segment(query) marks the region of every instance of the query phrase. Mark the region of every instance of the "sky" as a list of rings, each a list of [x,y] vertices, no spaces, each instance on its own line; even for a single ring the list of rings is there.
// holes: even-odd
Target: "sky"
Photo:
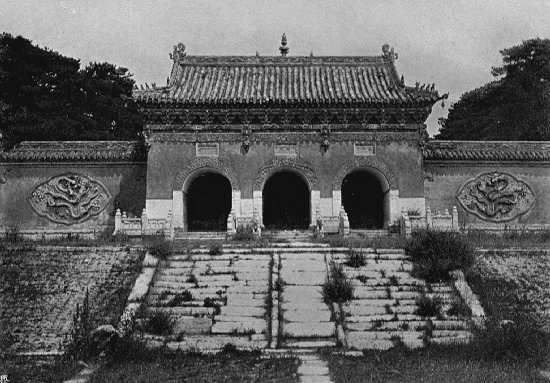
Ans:
[[[490,67],[501,65],[500,50],[534,37],[550,38],[550,0],[255,0],[0,0],[0,31],[27,37],[37,44],[81,60],[83,64],[93,61],[106,61],[129,68],[138,84],[146,82],[164,84],[171,67],[169,54],[176,43],[183,42],[189,55],[254,55],[256,51],[261,55],[277,55],[281,34],[286,33],[291,55],[380,55],[382,44],[389,43],[399,55],[396,65],[408,85],[419,83],[435,83],[440,93],[450,93],[445,107],[438,103],[427,121],[429,133],[433,135],[438,129],[437,119],[446,115],[449,104],[456,101],[462,93],[491,81]]]

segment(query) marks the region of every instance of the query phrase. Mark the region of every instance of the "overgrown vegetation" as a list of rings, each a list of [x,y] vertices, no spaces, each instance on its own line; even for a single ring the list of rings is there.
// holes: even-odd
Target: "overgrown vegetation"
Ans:
[[[528,248],[537,247],[546,248],[550,247],[550,230],[505,230],[499,233],[493,233],[481,230],[470,230],[464,234],[464,239],[474,247],[491,249],[506,248]]]
[[[360,248],[369,248],[376,249],[389,248],[393,249],[398,248],[404,248],[406,244],[406,240],[403,236],[396,234],[392,234],[392,235],[373,237],[372,238],[356,236],[350,237],[345,237],[338,235],[328,235],[323,238],[321,242],[327,243],[333,247]]]
[[[230,344],[225,346],[222,352],[215,355],[202,355],[197,353],[169,352],[161,349],[155,350],[148,349],[144,344],[138,341],[133,340],[120,345],[121,351],[108,360],[108,363],[92,376],[90,383],[134,382],[191,382],[195,383],[209,382],[213,383],[230,382],[252,383],[257,382],[279,382],[298,383],[297,369],[300,363],[298,359],[292,356],[286,357],[266,358],[259,352],[240,351]]]
[[[237,227],[236,232],[233,236],[232,239],[235,241],[251,241],[255,240],[255,237],[254,232],[252,226],[248,225],[241,225]]]
[[[424,230],[414,232],[407,244],[406,249],[407,253],[411,256],[414,262],[413,274],[430,282],[443,281],[450,279],[449,271],[460,269],[466,272],[471,266],[475,259],[472,247],[457,233]]]
[[[167,335],[172,333],[175,322],[172,316],[168,312],[159,310],[150,312],[146,319],[143,328],[144,332],[156,335]]]
[[[181,306],[185,303],[193,300],[193,297],[191,292],[187,290],[185,290],[181,292],[176,294],[167,304],[167,306],[172,307]]]
[[[146,239],[145,241],[147,244],[147,248],[151,255],[163,260],[167,259],[170,254],[172,250],[172,245],[170,241],[166,239],[163,235],[157,235]]]
[[[345,274],[341,265],[334,262],[330,263],[330,270],[329,275],[322,288],[322,292],[325,302],[330,303],[334,302],[339,303],[345,302],[353,299],[354,288],[350,279]]]
[[[89,357],[91,351],[90,348],[90,334],[92,330],[89,299],[89,292],[87,288],[85,294],[82,304],[77,304],[75,312],[73,316],[72,326],[68,341],[67,350],[67,355],[74,360],[83,360]]]
[[[367,264],[367,260],[366,256],[363,252],[362,249],[357,250],[351,247],[348,251],[345,263],[347,265],[354,268],[359,268],[364,266]]]
[[[223,252],[223,247],[221,243],[217,242],[212,244],[211,244],[209,248],[209,255],[221,255]]]
[[[417,298],[416,303],[418,307],[415,314],[426,317],[440,317],[442,313],[442,309],[443,303],[441,297],[437,296],[431,297],[424,294]]]

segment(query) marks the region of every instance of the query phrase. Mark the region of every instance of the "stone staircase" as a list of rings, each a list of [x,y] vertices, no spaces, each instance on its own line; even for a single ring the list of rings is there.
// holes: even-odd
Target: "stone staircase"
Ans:
[[[372,250],[361,250],[366,261],[366,265],[356,268],[346,265],[347,254],[339,252],[332,255],[331,261],[341,264],[346,275],[351,279],[354,286],[354,298],[341,306],[341,321],[345,331],[346,343],[351,349],[389,349],[401,343],[410,348],[419,348],[429,343],[444,344],[469,342],[472,337],[471,326],[468,317],[457,312],[460,305],[460,298],[451,286],[444,283],[430,284],[411,275],[413,265],[403,250],[381,249],[376,251]],[[440,300],[442,304],[438,314],[431,316],[421,315],[419,301],[421,297]]]
[[[194,231],[188,232],[181,229],[176,229],[174,233],[174,240],[179,241],[190,241],[213,240],[217,240],[221,241],[226,239],[227,233],[223,231],[217,232],[219,231]]]
[[[175,250],[167,260],[160,262],[146,300],[143,322],[154,312],[163,312],[171,316],[174,322],[172,333],[163,336],[149,337],[165,343],[170,349],[195,350],[218,350],[227,344],[232,344],[242,349],[262,349],[269,345],[270,312],[266,308],[266,303],[270,301],[270,281],[272,257],[269,253],[262,252],[256,253],[248,249],[227,249],[222,255],[209,255],[207,249],[196,249],[187,253],[183,250]]]
[[[468,317],[457,312],[459,298],[451,286],[446,284],[430,284],[411,276],[412,263],[402,250],[354,250],[362,253],[366,263],[356,269],[346,264],[350,250],[311,242],[291,242],[287,243],[272,243],[267,247],[252,248],[236,244],[225,245],[221,255],[209,255],[207,247],[188,251],[176,244],[173,252],[167,259],[160,262],[147,296],[141,321],[144,325],[152,313],[163,312],[174,320],[173,332],[161,336],[145,335],[149,340],[172,349],[214,351],[229,343],[241,349],[283,348],[308,351],[340,345],[353,349],[388,349],[400,343],[412,348],[422,347],[428,343],[468,342],[472,337]],[[343,270],[354,285],[354,298],[345,304],[328,306],[323,300],[322,286],[327,277],[329,268],[333,262],[342,265]],[[438,297],[443,307],[436,316],[420,316],[418,301],[421,297],[430,298]]]
[[[295,242],[310,242],[312,237],[312,232],[309,230],[266,230],[262,233],[264,237],[272,241],[282,241],[290,243]]]

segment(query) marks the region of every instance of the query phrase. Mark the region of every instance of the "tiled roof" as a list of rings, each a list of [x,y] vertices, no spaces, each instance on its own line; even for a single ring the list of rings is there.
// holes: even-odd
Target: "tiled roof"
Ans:
[[[279,106],[307,105],[340,106],[430,106],[436,101],[441,98],[433,86],[411,87],[404,86],[396,71],[393,59],[383,55],[371,57],[335,57],[329,56],[311,57],[217,56],[185,56],[175,60],[167,87],[135,90],[133,95],[141,105],[162,104],[175,104],[181,106],[244,106],[257,107],[274,105]]]
[[[439,141],[435,140],[427,143],[424,149],[424,159],[430,161],[446,160],[449,161],[550,161],[550,142],[532,141]]]
[[[81,161],[145,161],[145,150],[142,143],[137,141],[24,141],[17,145],[12,150],[0,152],[0,162],[19,162],[28,161],[32,162]]]

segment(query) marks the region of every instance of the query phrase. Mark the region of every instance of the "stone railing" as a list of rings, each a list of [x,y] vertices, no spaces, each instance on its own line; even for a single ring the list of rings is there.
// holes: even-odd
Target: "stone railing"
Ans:
[[[314,230],[317,237],[322,237],[326,234],[338,234],[344,236],[350,235],[350,229],[348,217],[346,211],[342,207],[338,216],[323,216],[317,211],[316,217],[316,222],[314,226]]]
[[[430,207],[427,208],[425,216],[417,215],[410,215],[406,212],[402,213],[400,225],[402,234],[408,236],[414,231],[417,230],[426,229],[438,231],[459,231],[458,216],[458,210],[454,205],[450,214],[447,208],[443,213],[439,212],[433,213]]]
[[[155,235],[163,235],[173,239],[174,235],[174,231],[171,212],[169,212],[167,218],[156,218],[154,219],[148,218],[146,210],[144,208],[140,218],[128,218],[126,212],[122,212],[118,208],[115,215],[115,229],[113,233],[114,235],[120,233],[132,236]]]
[[[236,216],[233,209],[228,216],[227,221],[227,234],[232,235],[236,234],[239,227],[251,227],[253,232],[256,237],[261,237],[263,226],[258,218],[259,216],[255,209],[252,217],[248,216]]]

